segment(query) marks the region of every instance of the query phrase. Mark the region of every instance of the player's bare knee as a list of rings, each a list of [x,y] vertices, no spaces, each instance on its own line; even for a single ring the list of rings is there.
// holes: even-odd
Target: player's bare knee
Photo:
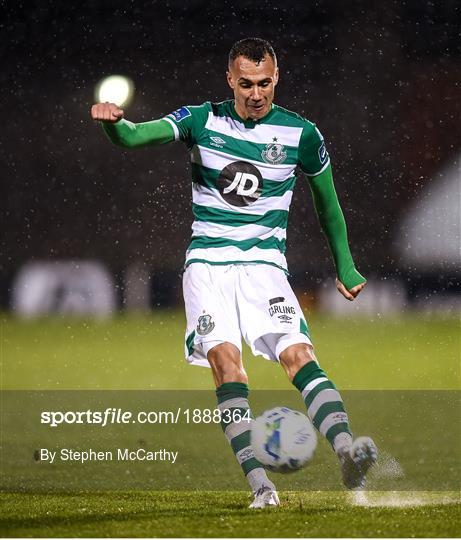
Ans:
[[[291,381],[300,369],[309,362],[317,361],[312,345],[304,344],[296,344],[288,347],[280,353],[280,362],[288,376]]]
[[[216,385],[218,386],[227,382],[241,382],[247,384],[248,380],[247,375],[244,369],[239,349],[235,345],[226,342],[213,347],[208,353],[208,360],[212,368]]]

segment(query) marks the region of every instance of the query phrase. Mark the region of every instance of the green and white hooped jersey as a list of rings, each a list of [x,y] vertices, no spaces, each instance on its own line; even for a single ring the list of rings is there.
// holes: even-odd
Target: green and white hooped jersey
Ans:
[[[260,263],[273,265],[287,271],[287,265],[285,257],[288,214],[296,179],[295,170],[298,165],[307,175],[314,176],[319,174],[329,166],[329,158],[322,136],[314,124],[294,113],[275,105],[265,117],[257,121],[240,119],[235,110],[234,102],[230,100],[216,104],[207,102],[199,106],[184,106],[164,118],[172,125],[176,139],[185,142],[191,154],[193,210],[192,240],[186,254],[186,266],[194,262],[206,262],[211,264]]]

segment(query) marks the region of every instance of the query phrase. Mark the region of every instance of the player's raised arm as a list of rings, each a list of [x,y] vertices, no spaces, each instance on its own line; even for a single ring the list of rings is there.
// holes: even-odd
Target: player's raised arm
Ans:
[[[127,148],[134,148],[151,145],[158,145],[167,143],[175,140],[175,134],[172,125],[164,119],[155,120],[141,123],[134,123],[123,119],[123,110],[113,103],[99,103],[92,106],[91,115],[94,120],[102,122],[103,129],[113,144]]]

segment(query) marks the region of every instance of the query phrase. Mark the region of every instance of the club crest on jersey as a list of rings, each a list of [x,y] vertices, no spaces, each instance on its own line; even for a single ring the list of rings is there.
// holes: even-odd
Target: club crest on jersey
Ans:
[[[174,111],[171,114],[167,115],[177,122],[179,122],[188,117],[192,115],[191,114],[188,108],[184,106]]]
[[[262,158],[266,163],[275,164],[283,163],[287,157],[287,153],[283,145],[278,143],[276,137],[274,137],[272,142],[267,144],[265,148],[261,153]]]
[[[201,315],[198,319],[197,329],[196,329],[198,334],[201,335],[206,335],[210,333],[214,328],[215,327],[215,323],[213,321],[211,316],[207,314],[203,315]]]

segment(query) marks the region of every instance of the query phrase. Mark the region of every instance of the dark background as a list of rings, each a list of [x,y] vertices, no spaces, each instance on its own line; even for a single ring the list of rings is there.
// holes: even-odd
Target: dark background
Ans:
[[[180,143],[128,152],[111,145],[89,114],[98,80],[113,73],[131,76],[136,86],[135,98],[124,116],[135,122],[164,116],[181,105],[223,100],[232,96],[225,80],[228,49],[236,40],[253,35],[271,40],[278,56],[281,75],[274,102],[309,118],[320,127],[332,158],[336,185],[346,218],[353,252],[358,268],[369,277],[405,272],[395,252],[399,223],[410,202],[419,195],[438,169],[454,160],[461,147],[460,97],[461,65],[461,12],[458,1],[428,2],[417,0],[283,2],[277,3],[235,1],[212,4],[204,1],[136,2],[115,0],[82,3],[6,2],[1,13],[1,88],[2,134],[0,147],[2,219],[1,301],[5,305],[11,280],[21,264],[32,259],[91,258],[102,259],[117,276],[132,262],[141,261],[167,287],[177,287],[192,222],[188,152]],[[299,178],[290,216],[287,258],[294,280],[308,287],[334,272],[324,237],[319,230],[305,177]]]

